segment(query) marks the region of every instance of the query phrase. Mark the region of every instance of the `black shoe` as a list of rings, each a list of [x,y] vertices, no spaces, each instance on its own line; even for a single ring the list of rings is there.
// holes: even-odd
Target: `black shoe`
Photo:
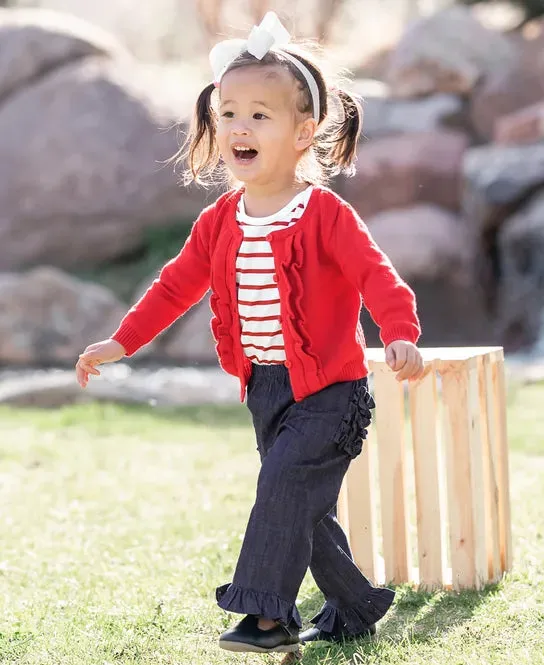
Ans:
[[[376,633],[376,628],[374,623],[368,627],[368,629],[356,635],[348,635],[341,633],[329,633],[314,627],[302,632],[299,637],[301,643],[324,641],[327,642],[338,643],[370,637]]]
[[[258,617],[249,614],[233,628],[226,631],[219,637],[219,646],[224,649],[235,652],[242,652],[265,653],[274,652],[289,653],[299,651],[299,630],[295,622],[291,622],[288,628],[279,625],[269,630],[261,630],[258,626]]]

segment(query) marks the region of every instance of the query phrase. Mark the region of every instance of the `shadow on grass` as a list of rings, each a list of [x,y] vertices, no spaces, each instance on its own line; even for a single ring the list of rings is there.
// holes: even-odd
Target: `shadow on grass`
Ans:
[[[33,633],[16,630],[10,634],[0,633],[0,662],[5,663],[11,663],[15,664],[20,663],[22,658],[25,656],[36,637]]]
[[[380,650],[380,642],[387,641],[394,644],[399,644],[407,641],[413,643],[427,643],[437,639],[454,628],[469,621],[478,607],[499,591],[499,585],[490,585],[479,591],[464,591],[459,593],[442,591],[430,592],[418,591],[406,586],[393,587],[397,593],[394,605],[386,616],[379,622],[377,637],[344,643],[343,645],[309,645],[303,651],[302,658],[296,661],[302,665],[311,665],[324,662],[336,663],[340,657],[351,659],[357,653],[361,655],[379,654]],[[306,617],[311,617],[318,611],[324,599],[320,593],[316,593],[310,598],[300,604],[300,613]]]

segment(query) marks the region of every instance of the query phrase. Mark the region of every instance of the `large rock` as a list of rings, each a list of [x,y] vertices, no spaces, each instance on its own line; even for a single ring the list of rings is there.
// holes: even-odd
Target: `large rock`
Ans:
[[[470,10],[464,7],[452,7],[415,22],[404,34],[390,58],[386,79],[391,87],[393,95],[406,98],[428,95],[439,92],[469,95],[482,77],[510,66],[516,56],[516,49],[503,35],[487,29],[475,19]]]
[[[337,184],[343,196],[354,205],[363,217],[368,218],[379,212],[393,208],[400,208],[423,202],[436,204],[447,209],[456,210],[460,203],[461,170],[463,155],[468,145],[468,140],[462,133],[442,131],[400,135],[373,140],[359,147],[356,176],[341,181]]]
[[[523,108],[544,100],[544,33],[534,39],[516,40],[514,42],[518,50],[518,57],[509,65],[490,72],[474,92],[471,102],[469,111],[473,127],[480,138],[485,141],[492,139],[496,129],[497,123],[501,117],[511,114]]]
[[[41,267],[24,274],[0,273],[0,364],[17,365],[32,365],[75,364],[79,353],[89,344],[109,337],[116,328],[126,309],[109,290],[96,284],[84,282],[73,278],[54,268]]]
[[[49,71],[84,57],[101,55],[109,57],[124,55],[124,50],[114,38],[107,33],[69,14],[64,14],[42,9],[0,9],[0,101],[34,79],[38,79]]]
[[[496,142],[507,145],[509,144],[534,143],[544,138],[544,101],[538,103],[506,116],[499,118],[495,125],[494,137]]]
[[[524,146],[500,146],[492,145],[474,148],[466,151],[463,167],[464,182],[463,195],[463,206],[465,215],[474,226],[477,233],[496,229],[519,203],[538,186],[544,185],[544,143]]]
[[[98,55],[79,58],[37,76],[16,89],[0,105],[0,271],[44,263],[65,267],[92,265],[130,253],[142,244],[145,229],[153,225],[170,224],[181,217],[192,220],[205,202],[204,194],[197,189],[180,188],[169,160],[178,148],[176,122],[187,107],[187,85],[172,78],[172,72],[159,67],[140,65],[127,57],[110,59]],[[27,33],[21,28],[20,39],[26,44]]]
[[[470,234],[459,217],[450,212],[429,204],[421,204],[413,207],[381,212],[367,221],[372,235],[378,244],[387,254],[402,277],[406,279],[421,278],[430,280],[446,277],[458,284],[470,284],[470,272],[475,253]]]
[[[363,136],[370,139],[397,134],[437,131],[443,128],[462,128],[465,124],[463,101],[458,96],[447,94],[439,94],[423,99],[405,100],[376,96],[369,96],[364,94],[365,86],[356,83],[354,89],[361,92],[363,97]]]
[[[536,195],[521,209],[504,223],[498,235],[500,270],[501,276],[499,286],[499,319],[501,335],[508,350],[516,350],[523,347],[529,347],[537,342],[541,333],[542,317],[544,310],[544,191]]]

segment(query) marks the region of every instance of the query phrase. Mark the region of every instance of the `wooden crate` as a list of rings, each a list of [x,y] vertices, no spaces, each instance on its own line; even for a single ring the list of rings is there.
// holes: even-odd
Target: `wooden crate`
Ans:
[[[426,373],[421,380],[405,385],[396,381],[395,374],[386,366],[383,350],[368,349],[376,403],[375,418],[361,455],[352,462],[341,491],[338,507],[339,519],[348,535],[356,563],[375,584],[410,583],[426,588],[481,588],[484,584],[498,580],[512,566],[512,556],[505,388],[503,350],[499,347],[463,348],[423,349]],[[409,484],[415,493],[415,525],[410,522]],[[412,565],[410,535],[417,536],[417,568]],[[413,460],[406,455],[405,431],[411,431]],[[381,548],[378,541],[377,500],[380,504]]]

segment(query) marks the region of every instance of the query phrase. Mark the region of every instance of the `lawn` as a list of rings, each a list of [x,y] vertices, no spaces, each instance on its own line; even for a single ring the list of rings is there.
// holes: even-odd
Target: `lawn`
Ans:
[[[280,663],[281,656],[232,655],[217,648],[217,636],[237,618],[218,609],[214,601],[214,587],[230,580],[253,497],[258,463],[252,432],[245,407],[208,408],[171,411],[94,404],[47,411],[0,408],[0,662],[24,665],[213,664]],[[421,593],[399,586],[395,606],[380,624],[376,640],[340,648],[306,647],[301,663],[305,665],[385,664],[516,665],[544,663],[544,386],[531,386],[512,393],[509,400],[512,498],[515,568],[500,584],[478,593]],[[321,598],[309,576],[301,589],[298,606],[306,620],[321,605]]]

